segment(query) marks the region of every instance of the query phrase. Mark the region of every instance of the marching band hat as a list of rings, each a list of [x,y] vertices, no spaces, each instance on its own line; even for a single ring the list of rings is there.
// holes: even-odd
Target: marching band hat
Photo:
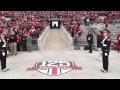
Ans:
[[[111,33],[109,30],[105,29],[102,31],[105,32]]]

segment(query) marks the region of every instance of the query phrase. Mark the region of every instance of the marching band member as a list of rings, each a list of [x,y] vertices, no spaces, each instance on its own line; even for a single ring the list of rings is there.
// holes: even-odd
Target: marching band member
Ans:
[[[1,67],[2,71],[5,72],[9,70],[10,69],[6,68],[6,63],[7,51],[5,38],[3,34],[2,33],[1,31],[0,33],[0,53]]]
[[[108,73],[108,69],[109,59],[108,61],[110,49],[111,40],[109,36],[110,30],[109,32],[106,28],[104,31],[103,29],[103,35],[104,37],[101,43],[102,43],[102,53],[103,65],[103,69],[101,69],[101,71],[106,73],[107,71]]]

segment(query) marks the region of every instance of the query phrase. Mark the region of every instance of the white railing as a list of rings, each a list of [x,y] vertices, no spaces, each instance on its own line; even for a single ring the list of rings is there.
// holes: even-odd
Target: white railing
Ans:
[[[45,30],[42,34],[38,39],[38,50],[43,50],[43,48],[45,44],[47,39],[50,32],[50,28],[49,25],[48,25]]]
[[[70,35],[66,30],[62,24],[61,26],[61,32],[64,37],[65,40],[69,48],[70,49],[74,49],[73,43],[73,39]]]

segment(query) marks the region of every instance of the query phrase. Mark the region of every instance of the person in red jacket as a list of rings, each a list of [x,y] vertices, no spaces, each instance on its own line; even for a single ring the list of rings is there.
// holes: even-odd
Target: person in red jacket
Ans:
[[[34,22],[34,25],[33,25],[35,29],[38,29],[38,26],[37,22]]]
[[[78,34],[78,36],[81,36],[82,32],[82,29],[80,27],[80,23],[78,23],[78,25],[76,27],[76,31]]]
[[[77,27],[75,28],[76,32],[78,32],[80,28],[80,25],[79,24],[75,26]]]
[[[118,43],[118,53],[120,50],[120,31],[117,37]]]
[[[105,15],[104,20],[105,25],[107,21],[107,17]]]
[[[71,36],[74,37],[75,27],[76,26],[72,25],[71,30]]]
[[[18,33],[17,35],[17,51],[20,51],[21,39],[20,35]]]
[[[108,28],[108,24],[106,22],[105,27],[106,30]]]

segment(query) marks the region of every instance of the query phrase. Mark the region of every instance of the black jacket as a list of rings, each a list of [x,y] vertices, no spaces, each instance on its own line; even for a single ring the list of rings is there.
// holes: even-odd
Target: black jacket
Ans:
[[[104,40],[103,38],[102,43],[102,51],[110,51],[111,40],[110,37],[108,37]],[[104,41],[104,42],[103,43],[103,41]],[[105,45],[107,46],[104,46]]]
[[[27,39],[26,36],[23,36],[22,39],[22,43],[26,44],[27,43]]]
[[[6,53],[5,56],[7,53],[7,51],[6,47],[3,47],[4,43],[1,39],[0,42],[0,58],[3,51],[4,52]]]
[[[87,37],[87,42],[89,43],[93,43],[93,35],[92,34],[88,34]]]
[[[1,39],[0,42],[0,49],[4,44],[4,43]]]
[[[10,43],[12,43],[17,42],[17,38],[16,35],[11,35],[10,38]]]
[[[104,38],[100,35],[98,35],[97,38],[97,47],[100,48],[102,47],[102,43],[101,43],[103,39]]]

